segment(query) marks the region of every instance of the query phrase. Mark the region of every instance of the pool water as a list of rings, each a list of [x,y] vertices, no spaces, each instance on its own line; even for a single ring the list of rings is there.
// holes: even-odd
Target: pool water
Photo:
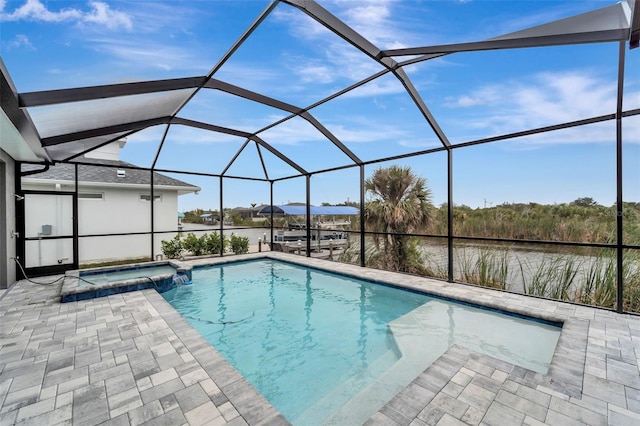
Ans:
[[[98,272],[80,273],[80,277],[87,281],[81,281],[79,285],[99,285],[133,279],[137,278],[152,277],[160,275],[168,275],[166,274],[176,275],[176,269],[170,265],[158,265],[156,266],[130,268],[125,268],[117,270],[111,270]]]
[[[259,260],[193,269],[193,285],[181,287],[163,293],[163,297],[180,313],[268,400],[294,425],[338,424],[361,424],[455,343],[539,372],[547,372],[561,329],[556,326],[361,280],[272,260]]]

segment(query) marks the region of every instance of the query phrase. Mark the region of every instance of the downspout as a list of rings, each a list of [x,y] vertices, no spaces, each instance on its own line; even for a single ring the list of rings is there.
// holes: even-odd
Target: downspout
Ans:
[[[79,269],[79,202],[78,198],[79,186],[79,168],[78,164],[75,164],[75,188],[73,198],[73,216],[72,220],[73,234],[73,246],[72,250],[73,256],[73,265],[74,269]]]
[[[18,171],[20,170],[17,171],[18,175],[22,177],[31,175],[43,173],[49,170],[50,166],[50,164],[45,164],[43,168],[41,169],[34,170],[22,172]]]
[[[21,171],[21,162],[15,162],[14,178],[15,194],[23,198],[15,197],[15,227],[18,231],[14,234],[16,239],[15,243],[16,253],[16,258],[19,260],[21,264],[25,264],[25,254],[26,250],[25,243],[25,231],[26,227],[25,222],[25,199],[22,194],[21,179],[22,176]],[[15,270],[16,281],[21,280],[26,278],[21,269],[16,262],[14,266]]]

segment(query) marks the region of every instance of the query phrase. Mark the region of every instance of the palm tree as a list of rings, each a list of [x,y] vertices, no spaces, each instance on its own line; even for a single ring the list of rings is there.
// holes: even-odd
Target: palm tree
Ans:
[[[417,249],[418,238],[405,235],[422,231],[429,226],[434,208],[431,199],[431,192],[425,178],[420,177],[413,173],[410,167],[392,166],[375,170],[372,176],[365,181],[365,189],[370,197],[365,206],[365,223],[368,230],[387,233],[383,236],[375,235],[374,240],[379,249],[381,237],[384,241],[383,246],[385,269],[404,272],[421,273],[423,270],[420,253]]]

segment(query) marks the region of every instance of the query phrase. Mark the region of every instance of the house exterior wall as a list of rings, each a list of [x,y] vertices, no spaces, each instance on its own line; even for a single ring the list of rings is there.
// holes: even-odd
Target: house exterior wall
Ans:
[[[84,154],[84,158],[104,159],[111,160],[120,160],[120,149],[122,149],[126,143],[126,138],[125,140],[121,140],[108,144],[97,149]]]
[[[15,199],[14,195],[15,181],[15,162],[6,152],[0,149],[0,289],[5,289],[16,283],[16,270],[14,262],[9,258],[14,258],[16,254],[16,239],[12,235],[12,231],[16,231],[15,214]]]
[[[138,189],[109,189],[103,191],[105,197],[101,200],[91,199],[79,199],[79,236],[112,233],[150,232],[151,201],[141,199],[141,195],[149,195],[149,191]],[[105,237],[80,237],[79,242],[79,262],[84,263],[127,258],[150,257],[151,235],[147,235],[136,235]],[[155,232],[166,231],[175,231],[177,227],[177,191],[161,191],[155,190],[153,195],[161,197],[155,201],[154,210],[154,228]],[[156,245],[153,254],[161,253],[160,248]]]
[[[47,238],[25,241],[25,258],[22,263],[26,268],[37,267],[45,265],[66,264],[71,264],[73,260],[73,200],[71,194],[57,196],[37,194],[25,194],[25,237],[32,238],[51,236],[60,237],[64,236],[68,238],[47,240]]]
[[[151,213],[150,189],[141,187],[106,187],[95,184],[80,184],[78,190],[79,195],[78,204],[79,257],[78,262],[82,264],[147,257],[151,257],[151,234],[137,235],[83,237],[83,235],[97,235],[119,233],[138,233],[151,231],[150,217]],[[177,225],[178,194],[177,190],[155,189],[154,228],[156,232],[177,230]],[[35,241],[26,246],[29,267],[38,266],[40,262],[45,265],[70,256],[66,253],[72,251],[72,245],[67,246],[64,240],[53,245],[53,241],[40,243]],[[43,223],[47,223],[55,206],[43,206],[35,213],[25,216],[27,235],[40,232]],[[22,184],[24,190],[53,190],[56,186],[44,180]],[[174,237],[175,233],[161,234],[161,239],[168,239]],[[160,246],[156,244],[153,255],[161,253]],[[66,190],[68,186],[62,185],[59,189]],[[96,198],[86,198],[87,194]]]

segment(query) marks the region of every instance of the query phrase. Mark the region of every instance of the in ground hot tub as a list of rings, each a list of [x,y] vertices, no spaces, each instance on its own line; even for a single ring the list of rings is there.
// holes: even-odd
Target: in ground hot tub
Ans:
[[[138,290],[154,288],[161,293],[169,290],[178,285],[189,284],[191,280],[191,266],[175,260],[142,263],[90,269],[69,271],[66,274],[61,293],[63,303],[89,299]]]

